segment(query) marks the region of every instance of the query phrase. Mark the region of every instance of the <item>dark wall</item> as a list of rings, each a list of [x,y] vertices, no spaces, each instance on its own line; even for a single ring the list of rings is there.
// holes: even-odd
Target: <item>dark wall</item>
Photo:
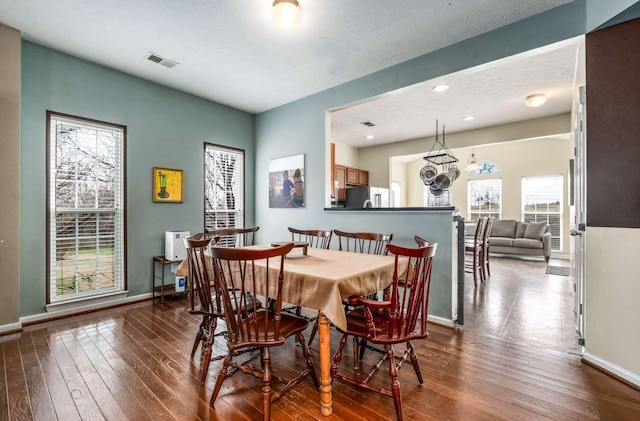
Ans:
[[[587,142],[587,226],[640,228],[640,19],[635,19],[590,33],[586,37],[586,76]]]

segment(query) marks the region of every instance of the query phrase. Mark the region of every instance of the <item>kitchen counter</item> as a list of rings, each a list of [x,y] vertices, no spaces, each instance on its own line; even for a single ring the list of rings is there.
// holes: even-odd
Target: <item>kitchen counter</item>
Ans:
[[[454,206],[447,206],[445,207],[415,207],[373,208],[375,207],[367,208],[356,208],[336,207],[324,208],[325,211],[338,212],[346,212],[361,211],[370,212],[372,211],[389,212],[440,212],[444,211],[449,212],[456,212],[460,209]]]

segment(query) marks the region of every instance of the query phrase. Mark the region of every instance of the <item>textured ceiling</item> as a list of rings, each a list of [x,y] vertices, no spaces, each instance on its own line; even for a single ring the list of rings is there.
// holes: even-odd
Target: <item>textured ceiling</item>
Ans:
[[[448,133],[458,132],[550,116],[570,112],[573,103],[574,85],[582,83],[576,79],[580,39],[573,39],[549,47],[453,74],[376,97],[359,104],[340,109],[331,113],[331,141],[359,147],[402,141],[435,135],[436,118],[439,122],[441,136],[444,124]],[[547,102],[540,107],[532,108],[523,105],[527,96],[539,92],[547,94]],[[445,83],[451,87],[443,92],[433,92],[433,86]],[[373,122],[375,127],[366,127],[362,122]],[[475,116],[473,120],[462,120],[466,116]],[[373,135],[373,140],[366,139],[366,135]]]
[[[302,20],[298,27],[285,31],[270,21],[271,0],[20,0],[0,0],[0,23],[21,30],[25,39],[60,51],[252,113],[261,112],[519,20],[569,2],[570,0],[302,0]],[[179,63],[172,70],[145,59],[149,51]]]

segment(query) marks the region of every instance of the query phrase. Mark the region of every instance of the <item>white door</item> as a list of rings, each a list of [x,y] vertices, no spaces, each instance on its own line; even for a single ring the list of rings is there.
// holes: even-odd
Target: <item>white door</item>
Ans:
[[[586,176],[585,172],[586,166],[586,147],[585,143],[586,137],[585,128],[586,130],[585,86],[580,88],[578,111],[576,115],[575,130],[574,186],[573,198],[574,202],[574,218],[570,232],[572,239],[571,243],[572,279],[575,294],[574,305],[574,313],[576,317],[576,328],[581,346],[583,343],[584,321],[583,313],[584,307],[584,279],[585,253],[584,248],[586,232],[586,217],[585,213],[586,207],[585,184]]]

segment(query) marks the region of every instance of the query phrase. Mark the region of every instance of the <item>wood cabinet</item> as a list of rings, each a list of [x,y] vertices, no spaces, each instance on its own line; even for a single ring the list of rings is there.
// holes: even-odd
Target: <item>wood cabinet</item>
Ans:
[[[339,165],[334,165],[334,178],[338,185],[338,194],[337,201],[346,201],[346,190],[347,186],[368,186],[369,182],[369,172],[365,170]]]
[[[342,166],[338,165],[335,165],[334,176],[338,186],[337,201],[346,201],[346,189],[347,171],[347,167]]]
[[[347,183],[350,184],[360,184],[358,183],[359,175],[358,177],[359,170],[355,168],[349,168],[348,166],[347,171]]]
[[[368,186],[369,182],[369,175],[368,171],[354,168],[347,167],[347,184],[351,185],[360,186]]]
[[[364,186],[368,186],[369,184],[369,172],[365,170],[358,170],[358,184]]]

